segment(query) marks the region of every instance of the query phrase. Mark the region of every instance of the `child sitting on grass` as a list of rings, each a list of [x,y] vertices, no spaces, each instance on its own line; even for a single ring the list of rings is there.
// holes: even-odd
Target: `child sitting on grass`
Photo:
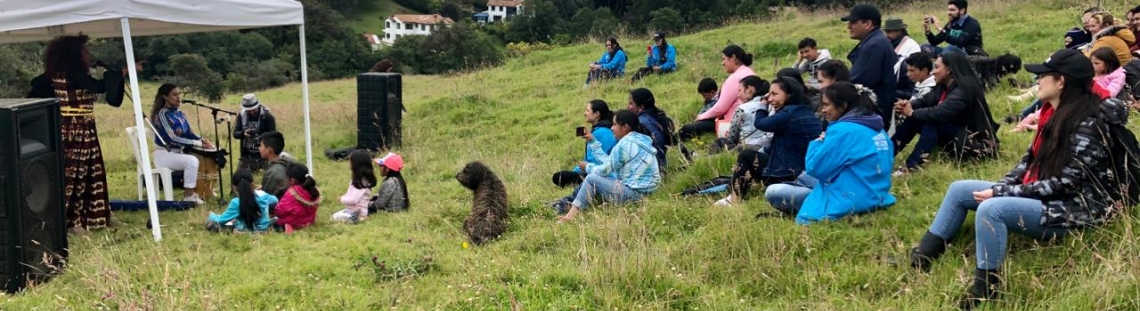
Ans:
[[[233,190],[239,196],[232,199],[223,214],[219,215],[211,212],[206,223],[207,230],[215,232],[224,231],[264,232],[270,225],[268,206],[278,204],[278,199],[274,196],[259,190],[254,190],[252,172],[244,168],[238,170],[231,178]]]
[[[314,223],[321,199],[317,183],[309,173],[306,166],[299,164],[292,164],[287,169],[288,180],[290,185],[274,210],[274,214],[278,218],[274,225],[275,229],[287,232],[306,227]]]
[[[400,172],[404,164],[402,157],[394,153],[388,153],[385,157],[381,158],[375,159],[375,163],[380,167],[380,173],[384,178],[379,190],[377,196],[373,197],[372,201],[368,208],[368,213],[374,213],[378,211],[393,212],[399,212],[406,211],[410,206],[410,201],[408,197],[406,183]]]
[[[350,154],[349,159],[350,169],[352,172],[352,180],[345,194],[340,197],[340,202],[345,205],[345,209],[337,212],[332,215],[331,220],[335,222],[350,223],[354,223],[367,219],[369,211],[368,206],[372,197],[371,190],[376,184],[376,178],[373,169],[370,156],[368,152],[364,150],[355,150]]]

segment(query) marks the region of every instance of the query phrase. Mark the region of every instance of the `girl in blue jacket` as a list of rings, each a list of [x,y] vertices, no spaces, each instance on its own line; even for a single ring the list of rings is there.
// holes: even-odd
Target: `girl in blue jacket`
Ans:
[[[624,71],[627,60],[626,54],[616,39],[610,37],[606,42],[606,51],[597,62],[590,64],[590,71],[585,83],[585,87],[589,86],[590,82],[600,79],[607,79],[615,77],[620,77],[624,75]]]
[[[648,48],[648,55],[646,61],[646,67],[641,68],[631,77],[631,82],[635,82],[639,80],[643,77],[650,74],[664,74],[674,72],[677,68],[676,58],[677,54],[675,47],[667,42],[663,32],[659,32],[654,35],[654,44]]]
[[[805,172],[794,183],[772,185],[766,190],[765,197],[774,208],[790,215],[795,215],[797,224],[805,224],[825,220],[835,220],[851,214],[867,212],[888,207],[897,202],[891,193],[891,170],[894,161],[893,146],[883,127],[882,118],[875,113],[875,103],[870,99],[871,90],[858,87],[848,82],[838,82],[823,89],[821,113],[830,123],[825,132],[809,144],[805,162]]]

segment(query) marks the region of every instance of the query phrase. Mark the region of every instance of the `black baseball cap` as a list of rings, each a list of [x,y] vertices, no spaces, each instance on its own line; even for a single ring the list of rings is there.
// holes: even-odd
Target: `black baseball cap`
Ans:
[[[851,9],[850,13],[846,16],[841,18],[841,20],[846,22],[866,20],[872,21],[873,23],[877,24],[881,23],[882,17],[880,11],[876,6],[869,4],[858,4]]]
[[[1090,60],[1078,51],[1070,49],[1063,49],[1057,51],[1048,59],[1044,63],[1038,64],[1029,64],[1025,65],[1026,71],[1039,75],[1051,73],[1060,73],[1066,76],[1078,79],[1088,79],[1094,77],[1094,71],[1093,66]]]
[[[656,32],[653,37],[655,39],[653,40],[661,39],[665,39],[665,33],[660,31],[658,32]]]

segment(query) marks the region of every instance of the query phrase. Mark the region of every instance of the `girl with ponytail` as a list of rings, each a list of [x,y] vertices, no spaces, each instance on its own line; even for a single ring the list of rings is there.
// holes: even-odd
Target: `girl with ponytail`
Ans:
[[[235,231],[258,232],[267,230],[270,226],[269,211],[270,206],[278,204],[278,199],[273,195],[254,189],[252,173],[247,169],[239,169],[231,178],[233,190],[239,196],[232,199],[227,208],[221,215],[210,212],[206,226],[209,231]]]
[[[289,164],[285,170],[290,184],[281,199],[274,212],[277,219],[274,225],[275,229],[290,232],[294,229],[301,229],[314,223],[321,199],[321,195],[316,182],[309,172],[306,166],[299,164]]]

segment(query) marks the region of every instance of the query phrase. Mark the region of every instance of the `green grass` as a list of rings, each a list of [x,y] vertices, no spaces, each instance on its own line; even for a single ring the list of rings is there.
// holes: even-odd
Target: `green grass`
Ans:
[[[315,157],[316,175],[326,196],[315,226],[293,234],[223,235],[206,233],[201,227],[208,212],[221,210],[215,205],[162,214],[165,239],[156,244],[144,226],[146,213],[116,213],[125,226],[71,236],[70,267],[59,277],[17,295],[0,297],[0,310],[116,309],[129,310],[405,310],[448,309],[471,310],[662,310],[925,310],[950,309],[973,272],[973,224],[968,222],[957,241],[928,275],[897,265],[929,225],[948,184],[959,179],[995,180],[1011,167],[1030,139],[1028,135],[1002,132],[1002,157],[988,163],[954,165],[938,158],[924,172],[894,181],[899,204],[889,210],[829,223],[798,227],[789,219],[752,217],[772,208],[756,198],[736,208],[711,208],[715,197],[681,198],[670,195],[696,182],[729,172],[733,156],[703,157],[685,172],[671,171],[662,189],[640,206],[607,206],[590,210],[577,223],[555,225],[553,212],[542,204],[568,193],[549,184],[550,173],[571,167],[581,156],[583,143],[572,135],[586,101],[599,97],[622,107],[630,86],[614,81],[585,91],[581,87],[586,67],[602,50],[600,43],[536,52],[496,68],[459,76],[406,76],[405,144],[402,149],[413,207],[410,213],[377,215],[359,226],[328,224],[348,181],[348,164]],[[1019,236],[1011,238],[1003,300],[990,309],[1017,310],[1135,310],[1140,308],[1140,253],[1132,215],[1125,215],[1100,230],[1090,230],[1056,243],[1040,244]],[[692,120],[701,105],[694,88],[701,77],[725,78],[718,51],[727,43],[745,44],[748,49],[794,44],[803,36],[813,36],[836,55],[844,55],[854,46],[836,12],[788,16],[772,23],[746,23],[671,39],[680,52],[680,72],[643,81],[676,120]],[[1020,54],[1027,62],[1041,60],[1061,44],[1060,38],[1086,4],[1073,1],[1011,1],[976,2],[972,9],[985,28],[987,51]],[[511,206],[511,228],[502,238],[486,246],[463,248],[462,220],[470,208],[471,194],[452,178],[467,161],[487,162],[507,184]],[[349,146],[354,140],[355,81],[351,79],[311,84],[315,149]],[[134,164],[123,131],[131,122],[130,109],[97,109],[113,198],[129,199],[135,196]],[[288,140],[288,152],[303,156],[299,86],[294,85],[257,94],[276,114]],[[1004,98],[1015,91],[1006,85],[988,94],[997,119],[1025,105]],[[903,16],[917,30],[921,13],[944,11],[940,1],[887,14]],[[794,55],[758,58],[754,67],[768,79]],[[378,276],[365,264],[373,255],[402,271]],[[637,60],[646,38],[621,38]],[[223,105],[236,109],[238,98],[230,95]],[[676,152],[670,153],[670,163],[679,163]],[[429,255],[433,265],[419,265]]]
[[[369,3],[369,5],[357,12],[350,14],[345,14],[354,29],[360,32],[377,34],[382,37],[383,33],[385,20],[392,15],[397,14],[426,14],[405,7],[391,0],[362,0]]]

